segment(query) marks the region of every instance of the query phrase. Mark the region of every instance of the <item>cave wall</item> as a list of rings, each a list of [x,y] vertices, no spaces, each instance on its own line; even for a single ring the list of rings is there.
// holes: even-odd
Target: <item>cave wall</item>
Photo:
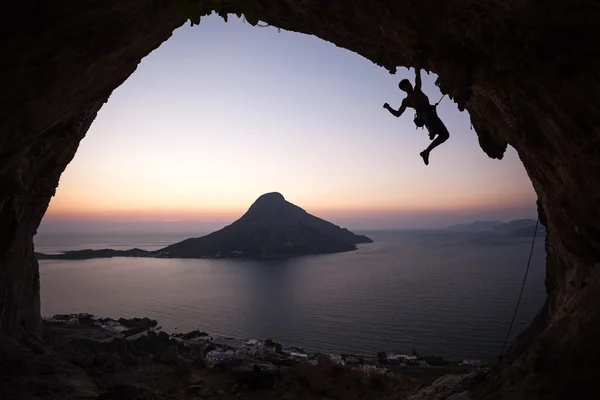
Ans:
[[[17,159],[11,172],[2,183],[1,192],[6,199],[2,202],[0,210],[0,251],[2,255],[0,261],[0,326],[7,334],[13,334],[20,330],[33,333],[38,333],[40,321],[40,295],[38,262],[34,256],[32,239],[39,225],[58,184],[59,178],[65,167],[73,158],[81,140],[91,125],[105,99],[83,110],[68,120],[62,121],[50,129],[40,138],[30,145],[26,156]]]
[[[253,0],[260,20],[280,28],[314,35],[364,56],[393,73],[397,66],[418,66],[439,74],[441,91],[454,100],[460,110],[468,110],[482,149],[492,158],[501,159],[508,144],[516,149],[538,195],[547,231],[547,307],[533,325],[535,342],[521,338],[521,346],[515,346],[506,360],[515,368],[538,369],[537,376],[563,375],[562,381],[594,376],[592,369],[576,364],[591,352],[599,356],[600,350],[590,337],[600,334],[600,280],[597,272],[600,261],[600,47],[600,9],[594,1],[474,0],[461,1],[426,0]],[[1,74],[0,113],[0,329],[15,337],[36,331],[39,324],[39,276],[37,263],[32,254],[32,238],[62,174],[99,109],[113,91],[134,72],[139,61],[171,36],[172,31],[186,20],[177,2],[166,0],[76,1],[46,0],[38,2],[11,2],[4,6],[0,19]],[[240,1],[204,0],[199,6],[203,15],[215,10],[224,15],[240,10]],[[549,368],[541,353],[568,360],[563,366]],[[454,135],[466,135],[474,132],[450,132]]]

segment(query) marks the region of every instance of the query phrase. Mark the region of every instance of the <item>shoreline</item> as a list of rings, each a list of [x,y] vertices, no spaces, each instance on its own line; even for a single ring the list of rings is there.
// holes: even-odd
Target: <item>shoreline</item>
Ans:
[[[296,346],[279,343],[269,339],[246,339],[218,335],[214,336],[207,332],[196,330],[184,333],[168,332],[163,331],[158,321],[147,318],[118,318],[102,317],[87,313],[76,314],[58,314],[51,317],[43,317],[44,322],[53,326],[90,328],[84,338],[101,343],[108,343],[117,340],[133,341],[152,334],[162,334],[185,346],[198,346],[211,349],[223,354],[227,354],[226,358],[246,358],[251,355],[260,357],[271,354],[315,364],[315,361],[326,359],[338,365],[375,366],[394,370],[409,367],[423,368],[450,367],[480,368],[488,365],[478,360],[450,360],[434,355],[420,355],[414,349],[410,354],[379,351],[377,354],[368,354],[346,353],[334,354],[315,351],[306,351]]]
[[[358,244],[368,244],[373,242],[359,243],[350,248],[329,251],[300,253],[288,253],[276,254],[265,256],[248,256],[240,252],[234,251],[226,255],[219,254],[196,256],[186,256],[188,257],[174,255],[162,249],[156,250],[145,250],[138,248],[124,250],[106,249],[88,249],[63,251],[58,253],[48,253],[34,252],[35,257],[40,261],[45,260],[54,260],[77,261],[96,259],[129,258],[177,259],[212,260],[223,260],[238,259],[256,261],[265,261],[296,258],[301,257],[335,254],[346,253],[360,250]]]
[[[411,356],[383,357],[384,352],[367,359],[348,354],[334,354],[304,353],[301,349],[290,347],[268,340],[245,340],[213,336],[198,330],[186,333],[169,334],[161,330],[158,321],[145,318],[105,318],[89,314],[63,314],[43,319],[42,326],[45,341],[36,346],[37,356],[32,356],[22,352],[24,369],[19,374],[28,376],[27,387],[16,385],[10,391],[21,396],[25,389],[36,394],[43,393],[59,398],[74,398],[73,393],[82,394],[78,397],[93,400],[258,400],[348,400],[353,399],[378,400],[419,399],[424,388],[460,388],[473,379],[483,379],[491,369],[467,365],[423,366],[419,363],[399,363]],[[58,371],[51,374],[40,380],[38,371]],[[68,382],[59,388],[55,382]],[[388,363],[388,357],[398,362]]]

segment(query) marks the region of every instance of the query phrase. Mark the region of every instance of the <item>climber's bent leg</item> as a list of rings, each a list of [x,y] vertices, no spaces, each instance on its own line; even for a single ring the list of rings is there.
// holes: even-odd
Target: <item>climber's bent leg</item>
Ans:
[[[427,148],[425,152],[429,153],[430,152],[435,148],[443,143],[449,139],[449,134],[447,130],[443,131],[445,132],[439,132],[437,136]]]
[[[422,152],[420,154],[424,161],[425,165],[429,165],[429,156],[431,151],[435,148],[443,143],[449,139],[449,133],[447,129],[440,120],[438,125],[440,126],[434,127],[438,129],[433,129],[433,127],[427,127],[430,133],[430,137],[437,135],[437,136],[427,148]]]

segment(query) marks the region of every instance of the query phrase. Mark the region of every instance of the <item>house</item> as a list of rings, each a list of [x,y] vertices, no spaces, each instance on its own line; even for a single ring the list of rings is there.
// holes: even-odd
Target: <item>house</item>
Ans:
[[[343,365],[345,364],[343,359],[341,355],[334,354],[330,354],[329,356],[329,360],[334,363],[337,364]]]
[[[402,354],[398,356],[405,364],[410,365],[417,365],[418,363],[418,357],[416,356],[410,355],[406,355]]]
[[[205,360],[209,366],[213,367],[217,365],[227,363],[232,359],[235,354],[235,352],[231,350],[225,351],[221,349],[211,351],[205,355]]]
[[[234,350],[229,349],[224,352],[225,356],[230,359],[235,357],[236,353]]]
[[[400,355],[391,353],[386,355],[388,356],[386,357],[388,364],[393,365],[399,365],[403,360],[403,359]]]
[[[359,364],[360,362],[359,358],[355,356],[348,356],[345,358],[345,362],[348,364]]]
[[[60,315],[54,315],[53,317],[49,318],[44,318],[44,320],[53,323],[77,324],[79,324],[79,321],[77,317],[71,314],[66,314]]]
[[[259,340],[252,339],[247,341],[240,347],[238,351],[245,354],[252,356],[258,356],[262,355],[262,354],[265,349],[264,344],[258,341]]]

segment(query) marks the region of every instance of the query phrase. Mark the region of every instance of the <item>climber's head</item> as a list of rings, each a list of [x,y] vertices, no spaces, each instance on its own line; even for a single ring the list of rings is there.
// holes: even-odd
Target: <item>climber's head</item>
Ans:
[[[400,89],[406,92],[409,92],[413,90],[413,86],[412,85],[408,79],[404,79],[400,81],[399,86]]]

